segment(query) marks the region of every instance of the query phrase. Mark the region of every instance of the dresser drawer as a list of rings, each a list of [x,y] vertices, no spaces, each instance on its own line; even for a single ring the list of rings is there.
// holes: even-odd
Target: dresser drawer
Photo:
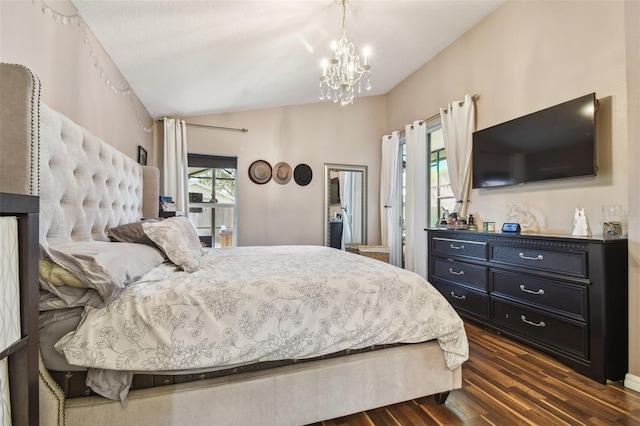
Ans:
[[[588,329],[585,323],[560,318],[534,309],[530,309],[492,298],[492,322],[523,336],[537,341],[553,348],[580,356],[588,359]]]
[[[432,248],[433,252],[453,256],[461,256],[483,260],[487,260],[487,244],[482,242],[473,242],[457,239],[452,239],[437,237],[432,238]]]
[[[545,271],[561,273],[579,277],[587,277],[587,270],[586,253],[580,252],[564,252],[525,247],[492,245],[490,252],[490,261],[526,267]]]
[[[433,258],[433,276],[458,283],[462,283],[480,289],[478,290],[487,291],[487,268],[453,260],[448,260],[437,258]]]
[[[587,290],[586,286],[573,285],[561,282],[542,279],[520,274],[491,270],[492,294],[498,294],[541,307],[565,315],[570,315],[580,320],[585,320],[587,316]]]
[[[478,292],[467,287],[457,285],[434,279],[433,284],[445,297],[449,302],[457,311],[471,315],[487,321],[489,317],[489,298],[487,293]]]

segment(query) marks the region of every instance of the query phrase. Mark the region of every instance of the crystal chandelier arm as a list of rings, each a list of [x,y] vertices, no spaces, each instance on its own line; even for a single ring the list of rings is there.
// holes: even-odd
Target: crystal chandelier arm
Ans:
[[[352,103],[355,96],[355,86],[358,85],[358,93],[361,92],[360,82],[364,76],[366,80],[365,90],[371,90],[370,77],[370,67],[367,62],[367,58],[365,55],[364,65],[361,66],[360,57],[355,54],[355,46],[347,40],[345,19],[346,17],[346,0],[342,0],[343,16],[343,32],[341,37],[334,50],[334,56],[329,63],[323,62],[323,73],[320,79],[320,99],[324,101],[325,97],[336,102],[340,100],[342,104]]]

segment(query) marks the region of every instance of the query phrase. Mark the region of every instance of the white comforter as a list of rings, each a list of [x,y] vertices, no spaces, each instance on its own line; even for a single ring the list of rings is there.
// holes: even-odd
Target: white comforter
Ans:
[[[169,371],[221,367],[271,360],[308,358],[343,350],[396,342],[413,343],[437,339],[444,352],[447,366],[453,370],[468,358],[468,343],[461,319],[441,294],[419,275],[367,257],[319,246],[277,246],[273,247],[244,247],[211,250],[204,255],[201,270],[189,274],[168,263],[160,265],[129,286],[111,303],[100,309],[87,307],[77,330],[66,335],[56,346],[71,364],[109,370],[146,371]]]

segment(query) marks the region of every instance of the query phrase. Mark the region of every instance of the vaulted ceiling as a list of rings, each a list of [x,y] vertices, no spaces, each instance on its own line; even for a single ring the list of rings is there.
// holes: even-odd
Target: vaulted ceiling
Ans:
[[[106,50],[152,116],[189,116],[319,102],[319,77],[322,73],[321,60],[331,56],[330,42],[340,38],[342,30],[342,5],[337,0],[240,0],[232,1],[152,0],[146,1],[72,0],[79,13]],[[366,46],[371,50],[372,90],[362,95],[378,95],[386,93],[499,6],[504,0],[348,0],[346,6],[346,35],[358,50]]]

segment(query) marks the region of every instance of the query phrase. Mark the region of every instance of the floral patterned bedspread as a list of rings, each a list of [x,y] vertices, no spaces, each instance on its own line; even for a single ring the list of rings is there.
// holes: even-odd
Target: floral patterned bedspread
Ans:
[[[182,272],[170,263],[160,265],[126,288],[109,304],[102,308],[87,307],[77,330],[66,335],[55,345],[71,364],[101,369],[139,371],[170,371],[229,366],[269,360],[308,358],[343,350],[396,342],[412,343],[437,339],[445,354],[447,366],[453,370],[468,358],[468,343],[461,319],[441,294],[419,275],[370,258],[326,247],[312,246],[273,246],[212,249],[203,256],[201,269],[192,273]]]

